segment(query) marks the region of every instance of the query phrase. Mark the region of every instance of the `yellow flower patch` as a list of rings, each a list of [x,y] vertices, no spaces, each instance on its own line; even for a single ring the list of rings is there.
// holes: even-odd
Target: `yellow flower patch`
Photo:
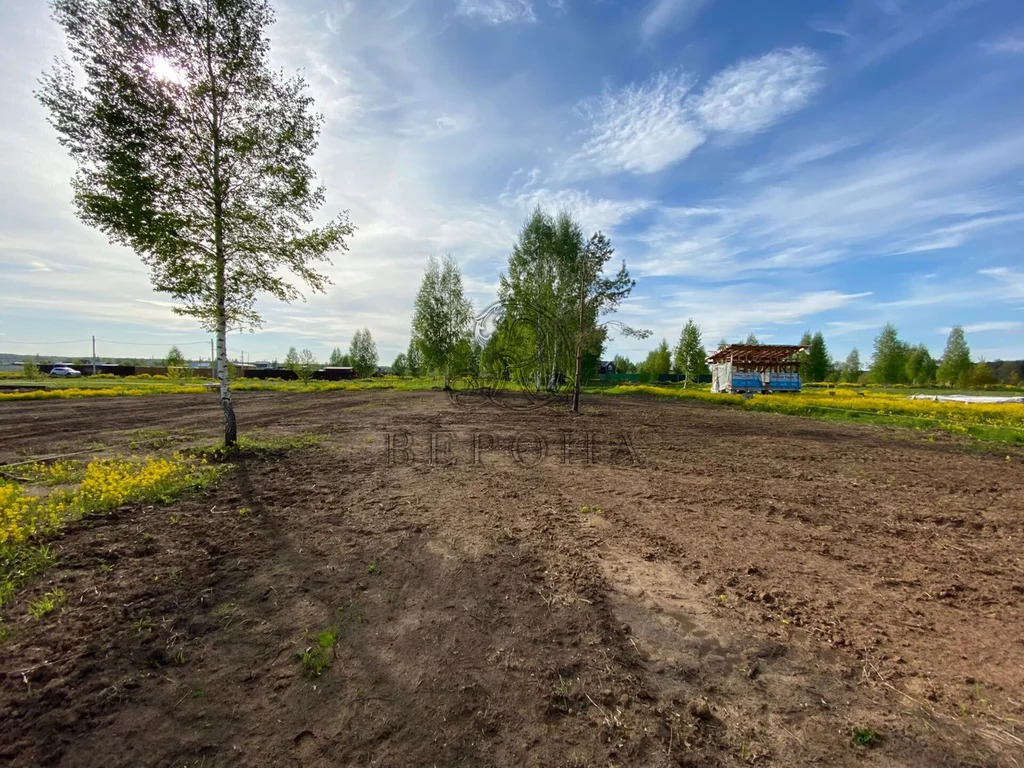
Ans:
[[[202,461],[177,456],[172,459],[148,458],[141,460],[95,459],[86,465],[78,483],[69,489],[58,489],[44,495],[33,495],[16,482],[0,482],[0,548],[21,543],[34,537],[54,532],[68,521],[78,519],[84,514],[107,512],[125,503],[144,501],[166,502],[187,488],[207,486],[218,474],[218,470]],[[64,465],[51,465],[48,474],[37,469],[30,475],[34,481],[39,474],[59,483],[76,476],[82,470],[69,462]]]

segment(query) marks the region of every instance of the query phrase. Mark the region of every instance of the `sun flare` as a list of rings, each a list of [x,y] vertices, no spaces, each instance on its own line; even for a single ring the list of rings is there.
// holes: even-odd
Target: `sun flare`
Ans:
[[[160,80],[177,84],[184,84],[185,80],[184,76],[180,73],[168,59],[159,55],[153,55],[149,60],[148,65],[154,77]]]

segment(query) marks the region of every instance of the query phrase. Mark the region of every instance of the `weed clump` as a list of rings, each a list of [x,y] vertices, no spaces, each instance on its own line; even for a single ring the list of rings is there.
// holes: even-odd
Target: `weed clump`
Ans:
[[[313,678],[319,677],[329,668],[334,655],[334,650],[338,637],[338,629],[330,628],[319,633],[315,638],[316,643],[299,652],[293,654],[293,659],[301,664],[303,673],[307,676]]]

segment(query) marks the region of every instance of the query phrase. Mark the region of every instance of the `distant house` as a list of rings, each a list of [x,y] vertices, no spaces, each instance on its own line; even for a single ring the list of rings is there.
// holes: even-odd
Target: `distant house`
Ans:
[[[378,366],[372,375],[377,377],[384,376],[392,375],[392,368],[389,366]]]
[[[598,374],[613,374],[617,373],[616,367],[614,361],[600,361]]]
[[[799,392],[801,388],[799,353],[806,348],[798,345],[757,345],[735,344],[721,348],[707,357],[712,376],[712,392],[737,393],[755,392],[759,393],[782,392]]]

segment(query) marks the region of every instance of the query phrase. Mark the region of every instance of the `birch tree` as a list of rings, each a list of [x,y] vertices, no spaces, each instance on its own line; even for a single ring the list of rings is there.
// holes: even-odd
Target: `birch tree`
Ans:
[[[428,260],[424,277],[416,297],[412,329],[413,344],[418,352],[422,367],[443,379],[445,389],[449,389],[453,378],[469,362],[471,355],[470,337],[472,317],[472,305],[465,297],[459,268],[451,256],[447,255],[440,262],[431,255]]]
[[[149,268],[154,287],[178,300],[175,312],[193,317],[216,334],[217,366],[226,446],[237,444],[237,429],[228,376],[228,328],[260,326],[255,300],[262,293],[287,302],[300,297],[299,285],[321,292],[330,282],[320,268],[331,251],[344,250],[353,229],[345,212],[317,228],[310,225],[325,196],[308,161],[315,148],[322,123],[300,77],[287,78],[269,68],[267,31],[275,17],[267,0],[52,0],[53,16],[66,35],[71,60],[58,60],[42,78],[38,98],[78,167],[72,183],[79,218],[104,232],[112,242],[132,248]]]

